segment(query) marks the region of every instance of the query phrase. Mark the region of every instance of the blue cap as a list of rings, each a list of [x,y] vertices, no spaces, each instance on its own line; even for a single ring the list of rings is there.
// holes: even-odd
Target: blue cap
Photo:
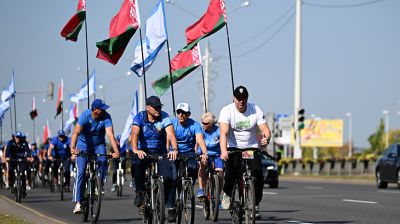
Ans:
[[[58,136],[65,136],[65,132],[63,130],[59,130],[58,132]]]
[[[32,142],[31,145],[35,145],[36,146],[37,145],[36,142]]]
[[[116,141],[119,142],[121,138],[121,135],[117,135],[116,137]]]
[[[95,99],[92,103],[91,107],[97,109],[105,110],[109,108],[108,104],[107,106],[104,101],[100,99]]]
[[[15,137],[18,138],[23,138],[24,134],[21,132],[19,131],[15,133]]]

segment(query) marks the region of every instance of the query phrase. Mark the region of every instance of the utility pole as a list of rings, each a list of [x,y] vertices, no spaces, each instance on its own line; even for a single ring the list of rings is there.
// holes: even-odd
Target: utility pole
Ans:
[[[211,66],[210,66],[212,58],[211,55],[210,47],[210,43],[207,39],[206,45],[204,57],[204,80],[205,98],[205,102],[203,102],[203,109],[205,103],[208,107],[208,111],[210,111],[209,102],[209,83],[211,70]]]
[[[294,124],[295,138],[294,153],[293,157],[296,159],[302,158],[302,153],[300,145],[301,145],[301,140],[299,124],[298,119],[298,112],[301,108],[301,30],[301,21],[302,17],[301,14],[302,4],[302,0],[296,0],[296,22],[295,45],[295,91],[294,102]]]

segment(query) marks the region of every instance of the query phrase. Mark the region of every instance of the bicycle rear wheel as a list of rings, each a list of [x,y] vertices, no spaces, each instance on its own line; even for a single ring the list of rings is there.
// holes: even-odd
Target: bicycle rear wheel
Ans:
[[[247,184],[244,189],[244,200],[245,218],[246,224],[252,223],[253,224],[255,223],[255,192],[253,179],[248,179],[247,182]]]
[[[82,199],[81,201],[82,219],[83,222],[87,222],[88,221],[89,211],[89,203],[91,184],[89,179],[89,175],[87,174],[86,173],[85,182],[85,188],[83,191]]]
[[[22,182],[21,177],[19,174],[16,179],[16,202],[21,203],[22,193]]]
[[[98,220],[100,214],[101,204],[102,195],[101,194],[101,179],[100,177],[96,175],[92,181],[94,182],[93,184],[91,197],[90,202],[90,207],[91,221],[92,223],[96,223]]]
[[[219,213],[220,192],[220,189],[219,178],[217,174],[214,174],[212,177],[211,183],[210,194],[209,199],[210,197],[210,212],[211,218],[213,222],[217,222]]]
[[[163,182],[159,179],[155,181],[155,187],[154,192],[155,200],[154,198],[155,207],[153,211],[152,210],[153,220],[154,220],[153,223],[157,224],[161,224],[165,222],[165,206],[164,187]]]
[[[242,211],[240,190],[240,186],[238,181],[237,181],[234,186],[231,197],[230,210],[230,211],[232,218],[232,223],[235,224],[237,223],[241,224],[242,222]]]
[[[193,187],[191,183],[186,186],[183,193],[184,193],[183,202],[183,213],[184,223],[187,224],[192,224],[194,223],[195,215],[195,199]]]

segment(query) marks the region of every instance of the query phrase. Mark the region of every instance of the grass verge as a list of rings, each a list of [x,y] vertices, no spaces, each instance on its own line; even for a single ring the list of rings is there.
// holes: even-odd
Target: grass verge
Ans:
[[[5,224],[31,224],[31,223],[27,221],[17,217],[11,215],[5,214],[0,214],[0,223]]]

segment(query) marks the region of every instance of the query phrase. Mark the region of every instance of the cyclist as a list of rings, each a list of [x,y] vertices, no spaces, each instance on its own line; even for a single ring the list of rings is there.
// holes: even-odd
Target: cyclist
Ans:
[[[33,141],[30,145],[30,152],[33,159],[34,160],[30,163],[28,163],[27,172],[27,178],[29,182],[31,179],[31,175],[35,175],[35,174],[31,172],[31,168],[35,168],[38,172],[39,164],[39,154],[40,150],[37,147],[36,143],[34,142]],[[27,188],[27,190],[30,190],[30,187],[28,187],[34,183],[28,183]],[[36,178],[35,176],[34,178]]]
[[[188,174],[192,179],[194,184],[198,175],[198,169],[197,164],[196,153],[195,149],[196,143],[199,144],[202,151],[202,162],[206,164],[207,158],[207,150],[206,145],[204,141],[202,130],[200,124],[196,121],[190,118],[191,113],[189,104],[183,102],[178,104],[176,108],[177,117],[172,119],[172,122],[176,136],[178,144],[178,154],[193,159],[187,160],[188,168]],[[169,211],[174,218],[169,220],[174,222],[175,216],[175,211]],[[181,161],[178,160],[175,162],[177,170],[179,168]]]
[[[143,207],[144,203],[144,197],[143,197],[145,178],[145,172],[147,165],[146,160],[143,160],[147,153],[151,154],[168,155],[171,161],[176,159],[177,151],[177,144],[173,126],[172,125],[171,120],[168,114],[161,110],[163,105],[157,96],[151,96],[146,99],[146,110],[140,112],[134,116],[131,133],[131,142],[134,155],[134,174],[136,195],[134,203],[137,207]],[[170,209],[174,209],[174,204],[175,200],[173,186],[176,181],[176,173],[173,162],[166,159],[159,161],[158,166],[159,174],[163,177],[165,194],[166,208]],[[171,142],[173,150],[167,152],[166,142],[168,138]]]
[[[43,172],[43,167],[44,169],[44,176],[42,176],[42,177],[44,181],[48,180],[49,173],[49,169],[51,164],[49,160],[48,159],[48,149],[50,145],[51,138],[47,138],[43,144],[41,146],[40,154],[39,158],[41,158],[42,162],[42,166],[40,171],[39,174],[41,175]]]
[[[223,174],[224,165],[223,161],[219,157],[221,153],[220,148],[220,130],[216,123],[217,121],[215,117],[211,112],[207,112],[201,116],[202,128],[205,143],[207,148],[207,152],[209,156],[218,156],[214,158],[215,170],[218,171],[218,175],[220,180],[221,187],[222,185],[224,172]],[[205,172],[207,164],[203,163],[200,163],[200,167],[198,175],[199,185],[197,193],[197,197],[200,199],[204,197],[204,191],[206,183],[205,180],[206,179]],[[198,154],[202,153],[200,148],[198,148]]]
[[[116,142],[118,146],[121,159],[114,159],[112,160],[113,168],[112,185],[111,192],[115,192],[117,184],[116,185],[117,179],[117,171],[119,167],[119,163],[122,162],[122,167],[124,175],[124,179],[125,178],[126,164],[126,159],[125,159],[127,154],[126,154],[128,150],[126,150],[126,143],[125,145],[122,149],[120,146],[120,143],[121,135],[117,135],[116,138]],[[113,152],[111,147],[110,151]]]
[[[48,158],[51,162],[54,159],[56,159],[53,164],[52,170],[54,170],[54,176],[53,183],[58,183],[58,168],[60,165],[62,160],[63,164],[63,169],[65,176],[65,189],[61,189],[61,190],[65,190],[65,192],[70,192],[70,175],[71,155],[71,151],[69,146],[70,144],[70,139],[65,133],[62,129],[58,131],[58,136],[53,137],[47,152]]]
[[[77,155],[76,159],[77,175],[74,185],[73,196],[73,200],[76,204],[73,213],[76,214],[81,214],[81,204],[80,204],[82,192],[85,185],[85,175],[88,158],[82,155],[78,155],[80,151],[85,152],[106,155],[106,150],[105,135],[107,135],[113,149],[112,158],[119,158],[119,152],[117,144],[114,137],[111,115],[105,111],[109,108],[102,99],[96,99],[91,103],[91,108],[84,111],[79,117],[76,125],[72,134],[70,148],[72,154]],[[105,178],[107,170],[107,159],[105,156],[96,157],[100,176],[103,182]],[[104,190],[102,189],[102,194],[104,194]]]
[[[228,151],[233,150],[239,150],[258,149],[257,128],[259,128],[262,134],[261,145],[266,145],[269,143],[270,135],[270,131],[262,111],[256,104],[248,103],[248,90],[243,86],[238,86],[233,93],[233,103],[226,106],[221,109],[219,118],[220,130],[221,135],[220,136],[221,158],[226,161],[222,203],[223,209],[228,209],[230,205],[230,196],[233,190],[234,182],[240,173],[237,171],[241,169],[241,154],[232,154],[228,156]],[[261,157],[258,153],[254,153],[254,158],[249,164],[252,174],[255,178],[254,182],[255,190],[255,198],[256,206],[255,211],[257,219],[261,218],[259,210],[259,204],[262,199],[263,193],[263,177],[261,161]]]
[[[27,161],[33,161],[33,160],[30,153],[29,147],[26,141],[23,141],[23,133],[18,131],[15,135],[14,139],[10,140],[8,143],[6,151],[6,160],[9,164],[8,179],[11,189],[13,193],[15,192],[14,183],[14,169],[16,165],[19,165],[19,168],[22,174],[22,179],[23,197],[26,197],[26,177],[25,173],[26,169],[26,163],[23,162],[18,164],[12,160],[17,159],[27,159]]]
[[[7,170],[8,165],[5,158],[5,151],[6,147],[5,145],[1,145],[0,148],[0,168],[2,172],[2,181],[5,183],[6,189],[9,189],[8,180],[8,168]]]

